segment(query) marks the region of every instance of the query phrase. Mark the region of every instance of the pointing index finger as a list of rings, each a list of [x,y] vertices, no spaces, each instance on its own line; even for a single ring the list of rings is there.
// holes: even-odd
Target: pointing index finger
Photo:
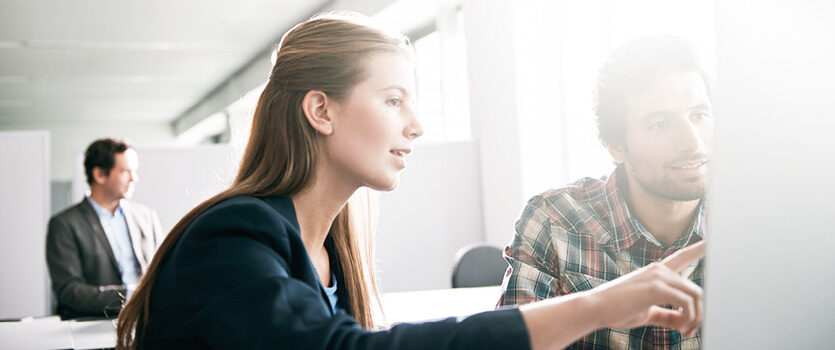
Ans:
[[[687,247],[680,249],[662,261],[662,264],[677,273],[683,270],[694,262],[704,257],[705,251],[705,241],[701,241]]]

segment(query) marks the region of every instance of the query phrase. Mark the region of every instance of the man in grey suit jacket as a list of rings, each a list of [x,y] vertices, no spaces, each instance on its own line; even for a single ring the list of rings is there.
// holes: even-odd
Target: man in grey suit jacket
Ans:
[[[130,297],[141,275],[146,269],[164,236],[156,212],[146,206],[126,201],[131,197],[137,178],[138,158],[131,146],[118,139],[101,139],[92,143],[85,153],[85,170],[91,194],[78,204],[52,217],[48,226],[46,254],[53,290],[58,302],[58,313],[63,319],[90,316],[117,316],[125,297]]]

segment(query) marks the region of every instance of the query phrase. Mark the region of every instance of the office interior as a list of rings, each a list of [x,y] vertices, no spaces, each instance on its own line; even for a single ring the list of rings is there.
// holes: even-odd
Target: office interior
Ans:
[[[139,179],[133,199],[156,209],[166,233],[192,207],[230,185],[247,140],[253,109],[271,68],[270,56],[285,31],[319,12],[353,10],[408,36],[416,49],[417,113],[426,133],[417,142],[396,192],[370,192],[375,206],[379,283],[393,315],[401,321],[416,321],[494,309],[500,287],[453,290],[452,275],[456,259],[466,249],[481,244],[503,249],[508,243],[521,210],[532,196],[582,178],[607,176],[614,167],[611,157],[599,141],[592,108],[592,91],[597,70],[610,51],[629,40],[647,35],[668,34],[689,39],[715,83],[716,138],[710,175],[705,334],[705,348],[828,348],[827,331],[835,326],[835,254],[828,252],[835,241],[835,230],[829,220],[835,188],[829,177],[835,170],[835,149],[830,142],[835,120],[831,104],[835,95],[835,5],[827,1],[761,2],[750,1],[586,0],[490,0],[134,1],[0,1],[0,320],[0,333],[18,332],[14,322],[37,322],[55,312],[43,249],[49,217],[81,200],[88,191],[82,162],[84,149],[96,138],[112,136],[132,141],[140,157]],[[108,327],[93,336],[93,347],[108,347]]]

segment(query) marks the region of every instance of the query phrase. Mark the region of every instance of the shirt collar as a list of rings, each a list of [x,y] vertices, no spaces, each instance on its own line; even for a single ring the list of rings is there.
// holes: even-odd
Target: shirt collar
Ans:
[[[604,194],[608,210],[610,230],[609,231],[613,239],[613,244],[617,251],[625,250],[643,238],[655,245],[668,249],[678,249],[692,242],[700,240],[703,236],[705,213],[705,199],[702,200],[686,232],[679,237],[673,244],[668,247],[656,239],[630,212],[622,190],[626,185],[626,175],[622,166],[618,166],[611,174],[606,182]]]
[[[121,200],[114,213],[112,213],[106,209],[101,206],[88,195],[86,198],[93,208],[96,213],[100,218],[104,217],[105,218],[110,218],[116,216],[123,215],[122,209]]]

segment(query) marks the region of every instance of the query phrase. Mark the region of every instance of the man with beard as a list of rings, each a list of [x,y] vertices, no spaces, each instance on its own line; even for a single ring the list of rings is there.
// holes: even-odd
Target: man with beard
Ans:
[[[88,316],[101,317],[118,315],[125,298],[130,297],[164,235],[156,211],[139,204],[126,201],[132,196],[137,180],[138,158],[134,148],[120,140],[107,138],[95,141],[86,149],[84,164],[90,195],[74,206],[54,216],[49,222],[47,235],[46,256],[54,294],[58,302],[57,312],[64,319]]]
[[[584,178],[572,184],[537,195],[530,200],[516,223],[514,237],[505,250],[505,258],[510,263],[504,279],[499,306],[527,303],[556,296],[585,291],[657,261],[688,245],[702,240],[704,233],[706,184],[709,148],[713,127],[709,81],[689,44],[684,40],[667,36],[639,38],[618,49],[607,59],[599,73],[595,91],[595,110],[600,138],[617,165],[611,175],[600,179]],[[575,349],[647,349],[652,348],[691,349],[700,348],[700,332],[689,338],[674,330],[652,326],[633,329],[601,329],[588,335],[569,347]],[[694,283],[701,285],[703,274],[702,263],[697,262],[684,272]]]

